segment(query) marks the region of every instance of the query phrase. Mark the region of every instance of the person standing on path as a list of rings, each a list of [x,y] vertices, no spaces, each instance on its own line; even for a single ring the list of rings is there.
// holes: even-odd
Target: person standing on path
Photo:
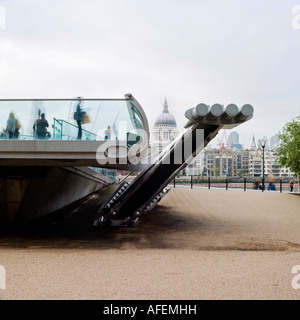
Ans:
[[[294,184],[292,179],[289,183],[290,187],[290,192],[293,192],[293,184]]]

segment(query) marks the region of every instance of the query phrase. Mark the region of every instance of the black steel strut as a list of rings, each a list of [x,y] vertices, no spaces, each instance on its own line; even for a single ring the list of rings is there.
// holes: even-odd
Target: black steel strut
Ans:
[[[185,114],[189,121],[186,126],[188,128],[168,146],[159,156],[130,183],[120,185],[119,187],[109,200],[98,210],[99,216],[94,223],[95,226],[132,226],[136,224],[143,213],[151,210],[168,191],[167,186],[181,170],[185,168],[188,164],[217,134],[222,129],[230,129],[252,118],[253,114],[253,107],[249,105],[245,105],[241,110],[233,107],[236,105],[230,105],[224,110],[222,106],[218,105],[214,108],[215,105],[210,108],[205,105],[201,104],[196,107],[188,110]]]

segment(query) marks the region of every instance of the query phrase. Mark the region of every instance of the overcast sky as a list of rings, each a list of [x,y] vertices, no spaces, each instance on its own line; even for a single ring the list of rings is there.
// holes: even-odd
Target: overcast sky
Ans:
[[[70,98],[80,96],[88,98],[123,98],[125,93],[132,93],[145,110],[151,128],[162,109],[165,96],[167,96],[170,111],[175,117],[180,131],[185,123],[184,111],[202,102],[209,104],[219,103],[223,104],[234,103],[240,107],[249,102],[255,109],[254,119],[235,129],[240,135],[240,140],[246,147],[250,146],[253,133],[257,139],[265,136],[269,138],[280,130],[284,124],[300,114],[300,27],[300,11],[297,15],[297,0],[150,0],[0,0],[0,8],[5,9],[5,28],[3,28],[3,13],[0,9],[0,64],[0,98]]]

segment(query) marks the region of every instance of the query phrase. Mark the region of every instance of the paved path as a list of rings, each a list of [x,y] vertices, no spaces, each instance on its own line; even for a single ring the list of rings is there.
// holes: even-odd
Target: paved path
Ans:
[[[142,216],[142,220],[136,228],[112,229],[67,228],[58,224],[50,228],[18,235],[0,233],[0,264],[6,268],[6,290],[0,290],[0,299],[99,299],[103,300],[118,299],[300,299],[300,289],[296,290],[299,282],[292,272],[293,267],[300,264],[300,196],[288,194],[216,190],[186,189],[171,189],[168,194],[149,215]],[[92,210],[92,204],[85,204],[87,211]]]

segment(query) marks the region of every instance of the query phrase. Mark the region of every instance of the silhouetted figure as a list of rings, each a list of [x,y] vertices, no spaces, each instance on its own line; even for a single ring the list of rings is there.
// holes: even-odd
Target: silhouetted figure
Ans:
[[[33,126],[33,130],[37,139],[46,139],[47,133],[47,129],[49,126],[48,122],[45,118],[45,114],[43,112],[41,115],[41,119],[37,119],[34,124]]]
[[[78,102],[80,103],[78,103],[74,117],[75,121],[76,120],[78,127],[78,131],[77,140],[81,140],[82,138],[82,127],[83,113],[84,113],[81,108],[81,101]]]
[[[106,130],[104,132],[105,140],[110,140],[111,139],[112,131],[109,125]]]
[[[254,184],[254,189],[258,190],[262,190],[260,189],[262,188],[259,182],[259,179],[255,179]]]
[[[290,187],[290,192],[293,192],[293,186],[294,184],[292,179],[289,183]]]
[[[268,178],[269,182],[268,189],[268,191],[272,190],[276,191],[276,188],[274,184],[275,180],[273,175],[271,173]]]
[[[15,118],[14,113],[11,112],[7,121],[7,124],[6,131],[8,135],[9,139],[18,139],[19,135],[19,130],[21,126],[20,125],[17,119]]]

